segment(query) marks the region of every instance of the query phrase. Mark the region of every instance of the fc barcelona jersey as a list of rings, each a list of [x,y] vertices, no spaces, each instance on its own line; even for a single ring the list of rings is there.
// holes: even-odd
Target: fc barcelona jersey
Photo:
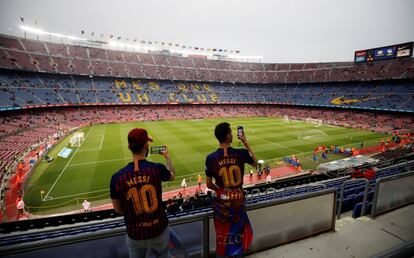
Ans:
[[[220,148],[206,157],[206,176],[211,177],[215,179],[215,184],[220,188],[216,190],[216,198],[212,205],[214,216],[214,223],[216,234],[216,251],[218,256],[237,256],[242,255],[245,250],[249,247],[253,237],[253,232],[245,208],[245,201],[242,190],[245,163],[253,164],[254,160],[250,154],[246,149],[240,149],[228,148],[225,150]]]
[[[243,184],[244,168],[245,163],[252,164],[255,162],[249,152],[245,149],[236,149],[229,147],[227,150],[227,155],[225,155],[223,148],[219,148],[214,152],[208,155],[205,162],[206,168],[205,173],[207,177],[211,177],[215,179],[215,183],[218,187],[223,189],[226,188],[228,189],[241,188]]]
[[[134,163],[132,162],[127,165],[118,172],[113,175],[110,184],[110,193],[111,199],[119,199],[124,211],[124,218],[128,236],[133,239],[138,240],[143,240],[153,238],[159,235],[164,231],[168,224],[168,220],[165,212],[165,208],[162,201],[162,193],[161,182],[170,180],[171,174],[163,164],[150,162],[146,160],[140,160],[138,164],[138,171],[134,171]]]

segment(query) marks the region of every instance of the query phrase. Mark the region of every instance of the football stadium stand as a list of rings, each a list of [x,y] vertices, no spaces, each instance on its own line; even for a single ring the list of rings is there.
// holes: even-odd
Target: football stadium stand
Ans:
[[[410,58],[360,64],[347,62],[335,63],[271,64],[233,62],[121,51],[29,40],[0,35],[0,177],[2,197],[7,190],[5,175],[13,172],[23,154],[31,153],[39,159],[39,151],[46,141],[57,141],[77,128],[93,124],[120,122],[265,116],[300,120],[315,119],[327,124],[387,133],[397,130],[412,134],[414,126],[414,59]],[[294,177],[245,187],[248,208],[255,230],[255,239],[249,252],[255,252],[324,232],[334,231],[336,221],[345,213],[354,218],[369,215],[374,216],[414,202],[412,194],[414,163],[413,147],[409,143],[374,156],[380,162],[322,173],[311,171]],[[86,256],[94,254],[103,257],[122,257],[126,255],[124,240],[125,227],[121,218],[112,209],[99,211],[0,224],[0,254],[5,257],[37,257],[54,256],[58,253],[63,257],[77,256],[80,249]],[[172,226],[170,250],[177,257],[206,257],[215,251],[212,234],[210,202],[214,197],[210,191],[187,197],[174,197],[165,202]],[[200,233],[193,236],[187,232],[195,229]],[[274,228],[282,224],[284,228]]]
[[[412,58],[374,63],[367,65],[348,62],[336,63],[307,63],[285,64],[271,64],[232,62],[168,56],[164,55],[136,53],[52,43],[15,38],[7,36],[0,36],[0,67],[12,69],[40,72],[58,73],[78,75],[90,75],[154,79],[159,80],[181,80],[211,82],[266,83],[299,83],[345,81],[358,81],[406,78],[414,78],[414,62]]]
[[[401,80],[366,82],[342,82],[307,84],[251,84],[180,82],[136,79],[78,76],[11,71],[5,70],[0,70],[0,87],[2,94],[0,108],[5,109],[57,105],[64,106],[73,105],[112,104],[169,104],[173,103],[188,104],[194,103],[201,104],[232,104],[237,103],[274,104],[335,107],[403,111],[414,112],[414,91],[413,82],[409,80]]]

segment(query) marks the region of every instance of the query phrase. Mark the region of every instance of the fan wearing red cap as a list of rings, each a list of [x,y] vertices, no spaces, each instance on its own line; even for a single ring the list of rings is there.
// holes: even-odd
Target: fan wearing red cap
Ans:
[[[161,153],[166,161],[166,166],[160,163],[151,162],[146,160],[149,152],[149,143],[154,141],[144,128],[134,128],[128,134],[128,147],[132,154],[132,161],[112,176],[110,184],[110,194],[115,211],[120,214],[123,214],[127,231],[126,241],[130,257],[146,257],[146,253],[150,250],[159,255],[156,257],[168,257],[168,252],[169,230],[168,221],[162,199],[162,181],[172,181],[175,177],[175,172],[166,147]]]
[[[149,152],[149,146],[148,142],[153,142],[153,141],[152,137],[150,137],[145,129],[140,128],[136,128],[131,130],[128,134],[128,148],[130,149],[132,153],[137,153],[144,148],[145,152],[145,157],[147,157]],[[134,170],[137,171],[139,170],[138,163],[138,159],[134,159]]]

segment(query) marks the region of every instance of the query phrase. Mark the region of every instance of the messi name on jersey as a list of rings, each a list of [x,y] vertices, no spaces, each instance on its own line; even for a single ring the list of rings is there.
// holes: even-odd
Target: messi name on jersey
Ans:
[[[133,177],[127,181],[128,186],[130,187],[136,185],[140,183],[148,183],[150,180],[150,176],[135,176]]]

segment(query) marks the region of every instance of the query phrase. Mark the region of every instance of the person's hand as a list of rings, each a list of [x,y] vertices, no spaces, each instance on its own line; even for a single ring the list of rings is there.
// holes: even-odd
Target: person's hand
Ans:
[[[165,144],[164,148],[165,147],[164,149],[166,150],[162,151],[161,150],[161,155],[165,157],[166,158],[170,157],[169,156],[169,154],[167,146]]]
[[[239,135],[238,137],[241,142],[245,145],[249,144],[247,143],[246,134],[242,133],[244,134],[240,137]]]

